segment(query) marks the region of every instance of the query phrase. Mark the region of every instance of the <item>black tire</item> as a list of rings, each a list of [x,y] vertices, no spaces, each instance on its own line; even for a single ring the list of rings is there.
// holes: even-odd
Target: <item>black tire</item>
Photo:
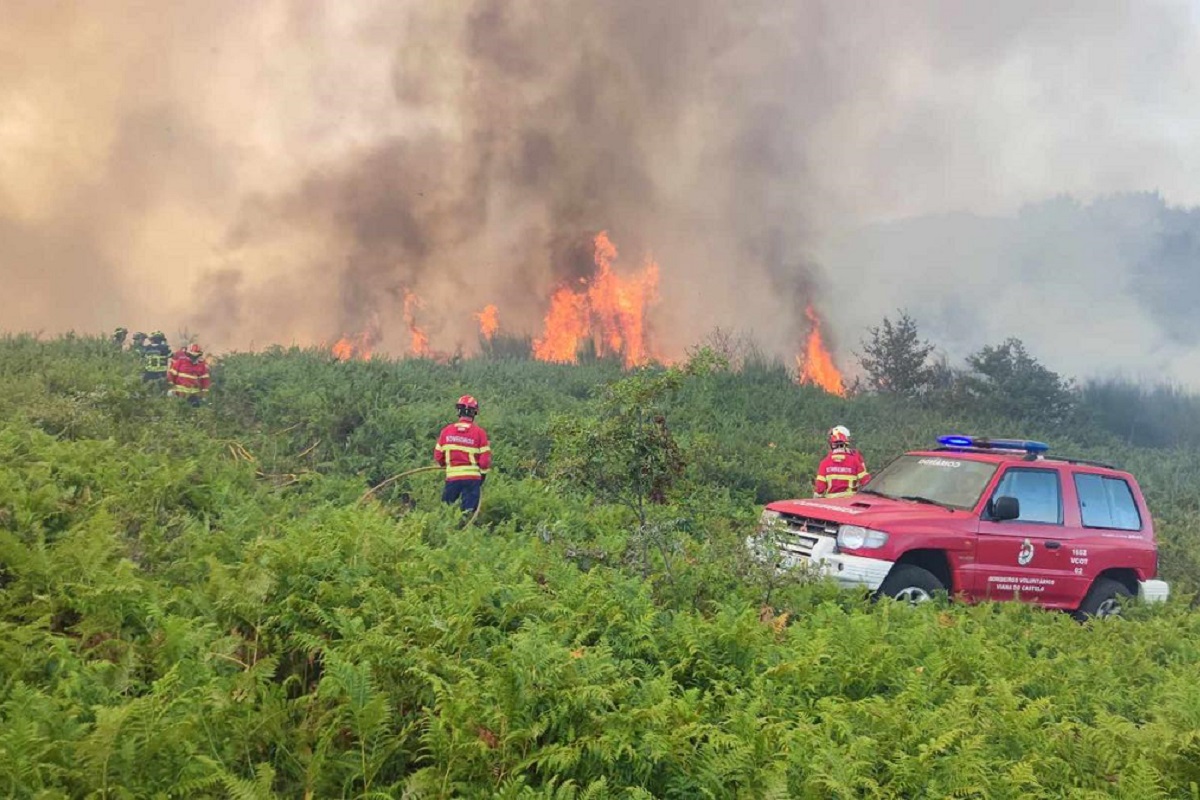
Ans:
[[[1083,621],[1090,618],[1101,618],[1113,616],[1120,616],[1122,607],[1132,596],[1131,592],[1125,585],[1118,581],[1110,578],[1101,577],[1094,582],[1077,611],[1072,615],[1078,620]]]
[[[927,570],[912,564],[899,564],[894,566],[877,591],[877,597],[885,597],[914,604],[932,599],[936,593],[946,591],[945,585],[933,574]]]

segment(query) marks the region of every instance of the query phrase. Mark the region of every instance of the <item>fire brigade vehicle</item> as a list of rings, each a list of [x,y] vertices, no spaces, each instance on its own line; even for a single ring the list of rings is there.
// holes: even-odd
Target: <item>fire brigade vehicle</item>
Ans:
[[[1015,600],[1073,612],[1080,618],[1116,615],[1133,596],[1147,603],[1167,600],[1169,584],[1158,579],[1158,557],[1152,519],[1135,477],[1108,465],[1079,459],[1049,457],[1046,443],[953,435],[940,437],[936,448],[906,453],[890,463],[855,495],[829,499],[793,499],[769,503],[762,513],[758,531],[746,541],[755,553],[775,559],[778,568],[802,568],[830,577],[845,586],[864,587],[879,596],[914,602],[925,601],[941,591],[964,601]]]

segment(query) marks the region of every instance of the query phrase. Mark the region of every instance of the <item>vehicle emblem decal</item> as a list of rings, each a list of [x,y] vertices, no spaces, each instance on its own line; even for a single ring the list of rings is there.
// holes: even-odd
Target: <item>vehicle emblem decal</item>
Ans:
[[[1023,543],[1019,551],[1017,561],[1019,565],[1023,566],[1028,564],[1033,559],[1034,553],[1034,547],[1029,538],[1026,538]]]

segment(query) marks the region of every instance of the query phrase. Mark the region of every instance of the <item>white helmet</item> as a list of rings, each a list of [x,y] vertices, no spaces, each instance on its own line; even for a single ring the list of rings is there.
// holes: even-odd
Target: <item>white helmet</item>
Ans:
[[[845,426],[839,425],[830,429],[828,433],[828,441],[831,448],[836,447],[849,447],[850,441],[850,432]]]

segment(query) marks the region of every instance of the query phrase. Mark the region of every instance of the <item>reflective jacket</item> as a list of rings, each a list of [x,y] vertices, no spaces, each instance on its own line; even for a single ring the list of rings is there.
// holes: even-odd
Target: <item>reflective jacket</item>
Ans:
[[[143,345],[142,352],[144,359],[144,372],[146,378],[162,378],[167,376],[170,362],[171,352],[169,345],[165,342],[155,343],[147,343]]]
[[[169,393],[176,396],[185,397],[206,393],[211,383],[208,365],[204,358],[199,358],[194,361],[186,355],[176,355],[168,371],[168,382],[171,386]]]
[[[479,480],[488,473],[491,465],[491,451],[486,431],[467,417],[463,417],[457,422],[446,426],[441,432],[434,450],[434,461],[440,466],[445,467],[447,481],[472,480]]]
[[[834,449],[820,463],[814,483],[815,494],[819,497],[835,497],[851,495],[871,479],[863,458],[857,450],[849,449]]]

